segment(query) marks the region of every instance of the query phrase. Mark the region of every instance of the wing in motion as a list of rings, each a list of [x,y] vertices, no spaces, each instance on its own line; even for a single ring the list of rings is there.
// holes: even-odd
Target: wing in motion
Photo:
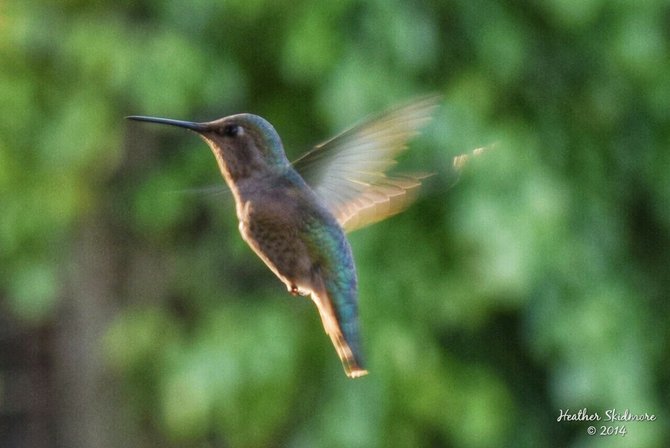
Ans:
[[[348,130],[308,152],[294,162],[294,167],[325,203],[345,231],[349,232],[387,218],[405,209],[415,198],[422,179],[430,174],[412,174],[386,175],[387,171],[396,163],[395,159],[407,146],[407,141],[418,133],[419,129],[430,121],[432,114],[437,107],[439,96],[428,96],[364,122]]]

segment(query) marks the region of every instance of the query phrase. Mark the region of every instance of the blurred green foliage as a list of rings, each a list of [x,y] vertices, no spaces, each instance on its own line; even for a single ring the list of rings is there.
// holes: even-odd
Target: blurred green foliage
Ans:
[[[669,446],[670,308],[670,113],[670,7],[666,1],[545,0],[537,2],[352,0],[328,2],[240,0],[218,1],[11,1],[0,4],[0,291],[4,311],[33,326],[64,318],[61,306],[73,289],[89,287],[75,274],[84,268],[76,248],[88,228],[102,229],[103,238],[85,248],[109,258],[109,269],[97,273],[111,280],[115,311],[98,347],[123,394],[123,419],[138,446],[324,447],[441,446],[474,447],[523,446]],[[202,120],[239,112],[259,113],[276,125],[291,158],[372,112],[435,90],[444,94],[444,106],[404,159],[401,166],[437,169],[418,203],[402,215],[351,235],[360,281],[361,324],[371,375],[356,382],[346,379],[310,301],[293,299],[239,238],[231,199],[224,194],[193,194],[184,190],[221,183],[212,155],[194,135],[125,122],[124,115],[139,114]],[[588,437],[584,423],[556,422],[560,409],[601,411],[612,408],[657,414],[657,422],[627,423],[627,437]],[[454,155],[491,143],[496,148],[474,162],[453,190],[443,174]]]

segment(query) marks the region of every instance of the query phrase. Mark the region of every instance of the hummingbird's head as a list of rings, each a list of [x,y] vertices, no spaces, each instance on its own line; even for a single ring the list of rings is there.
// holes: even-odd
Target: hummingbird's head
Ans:
[[[291,165],[286,157],[280,138],[272,125],[262,117],[251,114],[238,114],[203,123],[192,122],[150,117],[135,116],[127,117],[128,119],[158,123],[181,127],[197,132],[207,142],[214,154],[224,176],[229,183],[235,183],[246,178],[261,177],[285,170]]]
[[[214,153],[221,167],[233,181],[255,176],[262,176],[286,169],[290,164],[285,155],[279,135],[271,124],[260,116],[249,114],[239,114],[226,117],[207,123],[203,123],[201,129],[197,131],[208,144]]]

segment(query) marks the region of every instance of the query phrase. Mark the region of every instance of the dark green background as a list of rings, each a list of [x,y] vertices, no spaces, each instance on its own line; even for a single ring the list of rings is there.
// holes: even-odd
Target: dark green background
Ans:
[[[670,266],[670,6],[664,0],[629,1],[582,0],[450,1],[349,0],[330,2],[240,0],[152,1],[67,1],[10,0],[0,3],[0,445],[4,447],[506,447],[660,447],[670,445],[669,316]],[[262,115],[276,126],[291,158],[370,114],[431,91],[443,94],[443,107],[401,161],[400,168],[436,171],[416,204],[403,214],[350,235],[359,273],[361,322],[370,375],[360,380],[347,380],[311,302],[293,298],[240,239],[230,196],[197,190],[222,183],[209,149],[191,133],[123,120],[132,113],[203,121],[242,111]],[[612,408],[657,415],[656,422],[626,422],[626,436],[589,437],[586,422],[556,422],[561,408],[600,413]],[[454,188],[446,175],[453,156],[489,144],[495,148],[473,162]]]

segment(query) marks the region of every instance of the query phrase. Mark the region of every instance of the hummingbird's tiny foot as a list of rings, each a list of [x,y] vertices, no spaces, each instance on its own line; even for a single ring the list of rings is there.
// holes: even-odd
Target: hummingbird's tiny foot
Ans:
[[[299,296],[305,296],[309,294],[309,291],[302,289],[300,289],[297,285],[293,284],[290,286],[289,293],[295,296],[301,295]]]

